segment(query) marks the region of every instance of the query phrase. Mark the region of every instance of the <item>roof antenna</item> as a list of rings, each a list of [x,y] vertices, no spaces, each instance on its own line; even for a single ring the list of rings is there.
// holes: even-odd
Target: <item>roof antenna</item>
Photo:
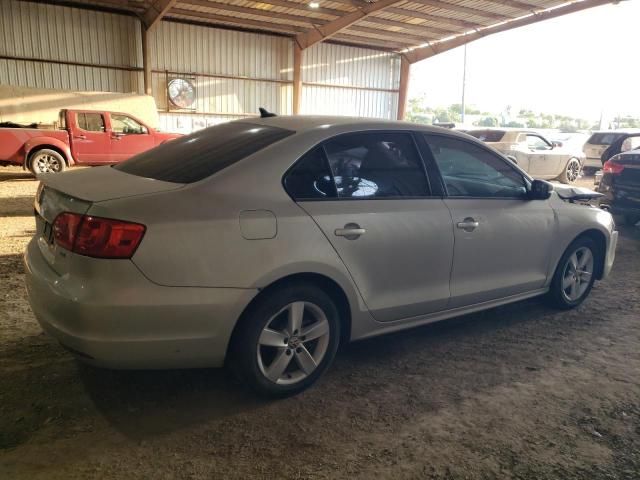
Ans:
[[[274,117],[278,116],[274,113],[270,112],[264,108],[259,106],[260,118],[265,118]]]

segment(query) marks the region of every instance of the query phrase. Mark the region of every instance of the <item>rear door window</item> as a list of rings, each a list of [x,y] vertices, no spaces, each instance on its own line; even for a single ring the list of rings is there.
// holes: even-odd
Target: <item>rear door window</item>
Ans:
[[[105,132],[105,124],[104,119],[102,114],[98,113],[77,113],[77,123],[79,128],[86,131],[97,132]]]
[[[385,132],[367,132],[341,135],[325,143],[324,147],[336,186],[338,198],[357,198],[361,199],[385,197],[422,197],[431,195],[423,164],[411,135],[407,133]]]
[[[314,200],[326,198],[334,198],[337,196],[335,187],[327,160],[323,152],[322,147],[316,147],[301,158],[290,171],[286,174],[284,182],[285,189],[293,199],[297,201],[308,200]]]
[[[612,132],[606,132],[602,133],[595,133],[591,136],[587,142],[588,144],[597,145],[610,145],[623,136],[623,134]]]
[[[294,131],[275,127],[241,122],[231,122],[200,130],[192,134],[178,138],[135,156],[113,167],[129,174],[165,181],[179,183],[192,183],[203,179],[295,133]]]

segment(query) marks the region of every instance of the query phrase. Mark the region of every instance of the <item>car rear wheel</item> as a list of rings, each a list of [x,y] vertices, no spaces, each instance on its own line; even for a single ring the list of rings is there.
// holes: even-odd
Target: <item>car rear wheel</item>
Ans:
[[[574,183],[578,179],[580,175],[581,167],[579,160],[575,158],[571,158],[567,163],[563,172],[560,177],[560,181],[563,183]]]
[[[59,173],[64,171],[66,167],[66,163],[62,155],[55,150],[47,149],[41,149],[36,151],[30,156],[29,168],[35,176],[36,175],[46,173]]]
[[[595,269],[599,256],[599,252],[595,243],[591,238],[583,237],[577,239],[567,248],[558,265],[552,280],[548,297],[553,305],[561,309],[568,309],[575,308],[583,302],[592,289],[595,279]]]
[[[314,285],[287,285],[286,286],[263,294],[244,316],[234,335],[229,365],[243,381],[260,394],[272,397],[282,397],[299,393],[313,384],[326,370],[332,362],[339,344],[339,315],[335,304],[327,294]]]

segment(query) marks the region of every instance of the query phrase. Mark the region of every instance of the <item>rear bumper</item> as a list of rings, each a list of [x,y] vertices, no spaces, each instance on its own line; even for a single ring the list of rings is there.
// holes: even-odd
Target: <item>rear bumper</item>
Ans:
[[[594,168],[601,169],[603,165],[601,159],[599,158],[590,157],[586,157],[585,161],[584,159],[583,167],[590,168]]]
[[[214,367],[223,365],[229,339],[237,320],[245,307],[258,291],[253,289],[169,287],[159,286],[148,281],[129,260],[101,260],[82,257],[82,262],[101,264],[103,268],[100,274],[88,277],[72,273],[59,276],[49,265],[41,253],[36,241],[32,240],[28,246],[24,258],[28,296],[33,311],[42,328],[81,359],[97,366],[122,369],[135,369]]]

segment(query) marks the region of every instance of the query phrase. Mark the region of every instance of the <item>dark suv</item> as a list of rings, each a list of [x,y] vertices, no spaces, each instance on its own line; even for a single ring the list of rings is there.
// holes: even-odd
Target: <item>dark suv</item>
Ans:
[[[614,214],[623,215],[627,224],[634,225],[640,220],[640,148],[615,155],[606,162],[603,167],[603,176],[597,190],[605,196],[599,200],[600,207],[609,210]]]

